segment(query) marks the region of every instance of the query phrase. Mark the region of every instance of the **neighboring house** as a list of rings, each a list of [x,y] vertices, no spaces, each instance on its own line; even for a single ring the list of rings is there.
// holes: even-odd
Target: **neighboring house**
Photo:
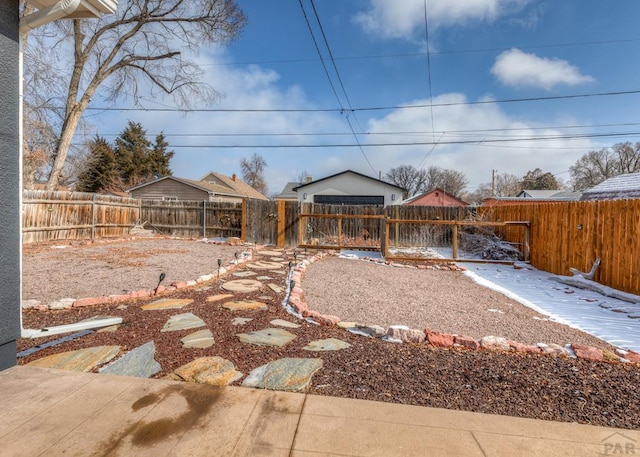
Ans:
[[[582,194],[580,192],[576,192],[556,190],[523,190],[515,197],[491,197],[484,200],[483,199],[482,206],[500,206],[515,205],[530,204],[554,202],[579,201]]]
[[[299,182],[288,182],[283,189],[280,194],[279,194],[273,198],[276,200],[293,201],[297,201],[297,192],[293,190],[295,188],[303,184]]]
[[[266,196],[260,193],[234,175],[230,177],[212,172],[199,181],[169,176],[164,177],[139,185],[128,190],[130,197],[149,200],[202,201],[240,203],[244,199],[269,200]]]
[[[330,204],[357,205],[396,205],[402,203],[403,188],[350,170],[342,172],[317,180],[298,185],[292,189],[297,195],[297,200],[301,202]]]
[[[629,173],[612,177],[593,187],[583,192],[581,200],[603,200],[626,199],[631,199],[640,198],[640,173]]]
[[[562,191],[558,189],[554,190],[523,190],[518,193],[514,198],[524,198],[543,199],[547,199]]]
[[[419,206],[457,207],[468,206],[468,203],[450,194],[439,188],[432,189],[433,190],[419,194],[407,199],[402,202],[402,205]]]

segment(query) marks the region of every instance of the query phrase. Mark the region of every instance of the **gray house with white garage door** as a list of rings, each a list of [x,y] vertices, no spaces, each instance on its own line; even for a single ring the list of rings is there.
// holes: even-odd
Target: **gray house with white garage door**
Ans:
[[[338,204],[347,205],[380,205],[385,206],[401,204],[405,190],[402,187],[349,170],[348,170],[317,180],[307,182],[292,189],[297,195],[297,200],[302,203]]]

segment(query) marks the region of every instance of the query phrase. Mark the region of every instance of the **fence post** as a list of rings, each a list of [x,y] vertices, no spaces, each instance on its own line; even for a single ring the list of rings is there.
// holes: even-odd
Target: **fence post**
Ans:
[[[91,215],[91,240],[93,241],[95,238],[95,213],[96,199],[96,195],[95,192],[92,196]]]
[[[340,213],[337,218],[338,222],[337,233],[337,237],[338,249],[341,249],[342,245],[342,216]]]
[[[524,234],[524,245],[523,249],[524,261],[530,261],[530,222],[529,222],[525,225]]]
[[[203,200],[203,238],[206,238],[206,224],[207,208],[207,204],[206,206],[207,201],[205,200]]]
[[[245,197],[242,201],[241,225],[241,237],[240,235],[241,240],[245,241],[246,243],[247,239],[246,240],[247,233],[247,216],[248,218],[247,209],[247,200]]]
[[[398,247],[399,245],[399,223],[395,223],[395,246]],[[395,212],[395,218],[396,220],[400,219],[400,213],[399,215],[400,208],[399,204],[394,206]]]
[[[452,227],[452,258],[457,261],[458,255],[458,221],[454,221],[454,223]]]
[[[388,255],[388,245],[389,241],[388,228],[388,217],[383,217],[380,221],[380,229],[381,251],[382,258],[386,258]]]
[[[285,200],[278,200],[277,203],[277,247],[281,248],[285,247],[285,237],[286,223],[285,204]]]

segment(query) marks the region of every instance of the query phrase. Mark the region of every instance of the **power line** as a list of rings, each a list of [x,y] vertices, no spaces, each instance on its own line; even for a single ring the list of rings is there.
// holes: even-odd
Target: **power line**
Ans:
[[[627,91],[618,91],[594,93],[560,95],[556,96],[536,97],[460,102],[450,102],[423,104],[402,105],[373,107],[353,108],[348,111],[355,112],[412,109],[435,107],[468,106],[524,102],[545,101],[613,96],[637,95],[640,94],[640,90],[629,90]],[[278,112],[303,113],[310,112],[314,113],[319,112],[334,112],[343,113],[348,110],[341,108],[302,108],[280,109],[242,109],[220,108],[192,108],[188,109],[174,108],[127,108],[105,107],[89,107],[85,110],[94,111],[114,111],[175,112],[187,113],[208,112],[217,112],[224,113],[229,112],[252,113],[267,113]],[[47,106],[48,109],[59,109],[62,107],[51,106]]]
[[[222,133],[172,133],[161,132],[157,133],[148,133],[147,136],[155,136],[162,134],[166,137],[239,137],[304,136],[351,136],[352,132],[324,132],[302,133],[281,132],[263,133],[246,133],[242,132],[232,133],[226,132]],[[519,127],[487,129],[449,130],[443,131],[444,134],[460,134],[500,132],[540,130],[550,130],[611,127],[622,127],[639,126],[640,122],[634,123],[617,123],[595,124],[565,125],[556,125],[532,127]],[[363,132],[357,134],[363,136],[399,136],[406,135],[410,136],[419,135],[430,135],[432,132],[424,131],[397,131],[395,132],[383,131],[381,132]],[[122,133],[101,133],[97,136],[120,136]],[[79,132],[75,136],[95,136],[95,133]]]
[[[302,0],[298,0],[303,13],[304,18],[310,33],[313,42],[320,59],[323,68],[333,93],[341,108],[340,111],[343,112],[344,108],[333,83],[331,79],[327,68],[316,39],[307,15],[303,5]],[[329,111],[335,111],[334,109]]]
[[[592,138],[612,138],[619,137],[640,136],[640,131],[632,132],[600,133],[565,135],[555,135],[536,137],[506,138],[471,140],[456,140],[432,142],[413,142],[391,143],[367,143],[367,147],[387,147],[416,146],[433,145],[437,144],[442,145],[458,145],[475,144],[479,145],[495,143],[548,141],[557,140],[568,140]],[[170,145],[171,148],[212,148],[233,149],[242,148],[265,149],[271,149],[310,148],[314,149],[321,148],[336,148],[359,147],[359,144],[349,143],[335,144],[290,144],[272,145],[274,144],[252,145]],[[74,145],[79,146],[82,144],[75,144]]]
[[[316,9],[314,1],[310,0],[311,5],[326,48],[330,58],[344,96],[350,110],[349,112],[354,112],[344,85],[336,64],[323,27]],[[342,114],[345,113],[344,107],[341,102],[328,71],[323,57],[316,40],[315,35],[307,17],[302,0],[298,0],[303,12],[308,28],[314,43],[318,54],[334,94],[338,102],[342,109]],[[346,120],[348,125],[359,148],[362,155],[375,174],[376,170],[375,170],[361,145],[347,113]]]

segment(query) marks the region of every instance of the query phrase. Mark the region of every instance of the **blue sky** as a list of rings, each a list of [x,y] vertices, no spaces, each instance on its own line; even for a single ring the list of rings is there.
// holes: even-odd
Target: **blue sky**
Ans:
[[[129,112],[97,116],[90,119],[99,134],[119,134],[129,119],[142,124],[150,135],[163,131],[176,154],[171,164],[175,176],[198,179],[210,171],[240,174],[240,160],[257,152],[268,162],[265,175],[270,193],[276,193],[304,172],[317,179],[348,169],[376,177],[399,165],[452,168],[464,172],[469,180],[468,192],[491,180],[492,170],[521,176],[536,167],[568,181],[568,168],[586,152],[626,141],[640,141],[639,94],[562,98],[574,95],[589,95],[640,90],[640,35],[637,31],[640,1],[555,0],[317,0],[313,2],[337,68],[336,74],[310,0],[301,0],[331,79],[329,83],[298,0],[237,0],[248,17],[248,25],[239,39],[226,48],[204,50],[197,58],[206,72],[206,80],[223,95],[213,108],[239,110],[268,110],[263,112]],[[172,100],[144,101],[147,108],[173,106]],[[428,43],[425,28],[425,2],[427,11]]]

